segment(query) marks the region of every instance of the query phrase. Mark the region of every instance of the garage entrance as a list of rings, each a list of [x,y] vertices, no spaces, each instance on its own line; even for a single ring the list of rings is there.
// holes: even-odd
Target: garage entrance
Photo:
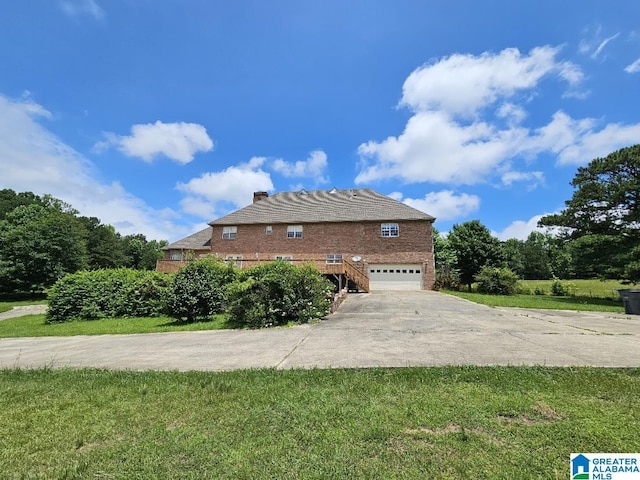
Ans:
[[[422,264],[369,264],[369,281],[370,291],[391,290],[422,290]]]

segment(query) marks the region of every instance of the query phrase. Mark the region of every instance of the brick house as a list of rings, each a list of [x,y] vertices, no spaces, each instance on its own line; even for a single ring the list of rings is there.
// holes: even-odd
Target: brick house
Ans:
[[[175,271],[191,256],[211,254],[230,261],[243,268],[279,259],[295,263],[312,262],[324,273],[335,279],[338,286],[355,284],[363,291],[388,290],[409,290],[432,289],[435,278],[432,227],[435,218],[391,198],[369,189],[340,189],[329,190],[282,192],[269,196],[267,192],[255,192],[252,204],[211,222],[210,227],[165,247],[165,258],[158,261],[158,271]]]

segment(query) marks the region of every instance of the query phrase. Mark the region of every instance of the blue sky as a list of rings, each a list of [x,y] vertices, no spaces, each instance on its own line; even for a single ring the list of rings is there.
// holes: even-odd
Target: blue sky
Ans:
[[[0,4],[0,188],[49,193],[70,203],[84,215],[96,216],[125,234],[144,233],[148,238],[176,240],[204,227],[207,222],[250,203],[253,191],[370,187],[437,217],[436,227],[445,233],[454,224],[477,218],[501,239],[527,237],[541,215],[558,211],[572,194],[570,183],[578,167],[620,148],[640,142],[640,1],[456,1],[290,0],[225,2],[210,0],[27,0]]]

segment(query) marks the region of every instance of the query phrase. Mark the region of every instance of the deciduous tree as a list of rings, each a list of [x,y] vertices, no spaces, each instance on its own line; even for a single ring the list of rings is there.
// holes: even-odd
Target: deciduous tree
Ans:
[[[457,259],[456,267],[460,273],[461,282],[470,289],[475,277],[485,265],[494,266],[499,266],[503,258],[499,240],[491,235],[490,231],[478,220],[472,220],[459,225],[454,225],[448,237],[451,247],[455,251]]]
[[[53,206],[46,206],[35,204],[18,206],[0,222],[0,284],[5,293],[17,291],[41,291],[66,274],[74,272],[86,266],[87,262],[85,239],[86,232],[76,217]]]

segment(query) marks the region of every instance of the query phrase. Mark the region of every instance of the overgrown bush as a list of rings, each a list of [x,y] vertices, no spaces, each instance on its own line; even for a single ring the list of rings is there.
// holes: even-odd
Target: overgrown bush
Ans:
[[[201,258],[184,266],[176,273],[166,299],[166,314],[180,321],[191,322],[209,320],[211,315],[224,312],[226,305],[226,287],[236,278],[236,271],[230,263],[225,263],[214,257]]]
[[[537,285],[534,291],[534,294],[540,296],[546,295],[546,290],[542,287]]]
[[[566,296],[570,294],[570,287],[559,280],[555,279],[557,280],[554,280],[551,286],[551,292],[553,296]]]
[[[331,282],[323,277],[317,269],[310,265],[299,267],[279,261],[254,267],[240,273],[239,278],[229,286],[229,322],[236,327],[260,328],[293,323],[307,323],[315,319],[319,319],[327,314],[330,304],[330,294],[334,288]]]
[[[434,290],[451,290],[455,291],[460,290],[461,286],[461,281],[459,271],[447,265],[443,267],[436,270],[436,277],[434,285]]]
[[[525,295],[531,295],[532,293],[531,288],[530,288],[526,286],[522,286],[519,284],[516,290],[517,295],[518,294]]]
[[[91,271],[83,271],[67,275],[55,283],[48,293],[48,302],[47,323],[57,323],[67,321],[117,317],[139,317],[158,316],[163,313],[164,303],[171,281],[172,276],[152,271],[142,271],[123,268]]]
[[[518,276],[511,270],[507,268],[503,268],[484,266],[475,278],[477,285],[477,292],[498,295],[513,295],[516,293],[518,284]]]

